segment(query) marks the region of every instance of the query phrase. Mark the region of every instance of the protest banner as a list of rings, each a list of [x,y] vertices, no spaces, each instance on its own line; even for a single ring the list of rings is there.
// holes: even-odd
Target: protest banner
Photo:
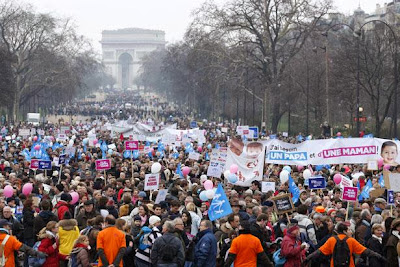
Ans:
[[[324,177],[310,177],[309,180],[309,189],[325,189],[326,187],[326,182]]]
[[[111,160],[109,159],[100,159],[95,161],[96,170],[100,171],[104,170],[108,170],[111,169]]]
[[[196,152],[191,152],[190,154],[189,152],[188,158],[193,160],[198,161],[200,157],[200,154]]]
[[[159,187],[159,182],[160,178],[158,173],[156,174],[146,174],[145,176],[145,180],[144,191],[157,190]]]
[[[261,191],[264,193],[266,193],[270,191],[276,192],[275,191],[275,182],[270,182],[262,181],[261,187]]]
[[[249,127],[249,129],[252,134],[252,136],[248,138],[257,139],[259,138],[259,128],[256,126],[251,126],[253,127]]]
[[[245,145],[240,139],[233,138],[228,142],[227,156],[225,170],[229,169],[231,165],[236,164],[238,167],[238,173],[237,171],[238,180],[234,185],[243,186],[250,186],[252,181],[256,180],[261,181],[262,179],[264,163],[264,146],[259,142],[250,142]]]
[[[400,147],[400,141],[394,141],[376,138],[352,138],[334,139],[312,140],[308,140],[298,144],[288,143],[275,139],[261,141],[266,147],[266,157],[265,161],[269,163],[285,165],[311,165],[338,164],[365,164],[372,160],[376,160],[383,158],[384,163],[393,166],[397,166],[400,161],[400,154],[397,150],[397,157],[393,159],[386,157],[382,152],[382,147],[385,151],[389,147]]]
[[[30,165],[30,169],[35,170],[37,170],[39,167],[39,160],[37,159],[31,159]]]
[[[19,129],[19,136],[23,136],[21,137],[25,138],[27,137],[30,136],[31,132],[30,134],[30,129]]]
[[[61,141],[67,140],[67,135],[65,134],[61,134],[61,133],[57,135],[57,139]]]
[[[249,133],[249,126],[237,126],[236,129],[237,134],[241,136],[246,135]]]
[[[278,215],[285,214],[287,215],[287,213],[292,212],[296,209],[294,208],[293,204],[291,194],[284,194],[276,196],[270,199],[273,202],[274,208],[276,212]]]
[[[138,150],[139,150],[139,142],[137,141],[125,141],[125,150],[131,151]]]
[[[51,170],[52,168],[51,161],[49,160],[39,160],[38,165],[38,169],[41,170]]]

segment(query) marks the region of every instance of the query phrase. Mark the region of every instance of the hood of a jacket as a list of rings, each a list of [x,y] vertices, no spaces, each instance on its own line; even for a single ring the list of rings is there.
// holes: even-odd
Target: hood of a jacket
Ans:
[[[70,231],[70,230],[74,230],[74,229],[77,225],[77,221],[74,219],[64,219],[59,222],[59,226],[63,228],[63,230]]]
[[[298,222],[299,223],[309,218],[307,217],[309,216],[301,214],[297,214],[293,219],[297,220]]]
[[[54,214],[50,211],[41,211],[39,214],[39,216],[43,218],[45,220],[47,220],[51,218]]]

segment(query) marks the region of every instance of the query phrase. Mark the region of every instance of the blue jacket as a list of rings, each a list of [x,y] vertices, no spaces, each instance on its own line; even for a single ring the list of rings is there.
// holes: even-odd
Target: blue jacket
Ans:
[[[198,241],[195,247],[195,262],[194,262],[196,267],[215,267],[216,265],[217,251],[217,241],[211,229],[207,229],[202,231],[198,234]]]

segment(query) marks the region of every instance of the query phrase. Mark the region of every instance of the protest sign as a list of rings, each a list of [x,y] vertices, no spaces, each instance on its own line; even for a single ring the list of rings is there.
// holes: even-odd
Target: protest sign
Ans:
[[[188,158],[193,160],[198,161],[200,157],[200,154],[196,152],[193,152],[189,153],[189,154]]]
[[[325,189],[326,187],[326,182],[324,177],[310,177],[309,180],[309,189]]]
[[[273,202],[274,208],[277,214],[279,215],[291,212],[295,210],[294,206],[293,205],[291,194],[283,194],[272,198],[271,199]]]
[[[26,137],[30,136],[30,129],[19,129],[19,136]]]
[[[212,177],[220,178],[222,173],[222,169],[220,165],[217,161],[210,161],[210,163],[207,170],[207,176]]]
[[[125,141],[125,150],[131,151],[136,150],[140,149],[139,148],[139,142],[137,141]]]
[[[192,121],[191,123],[190,121],[190,128],[197,128],[198,126],[197,127],[197,122],[196,121]]]
[[[252,181],[258,180],[258,181],[262,180],[263,171],[264,163],[264,146],[259,142],[250,142],[245,145],[240,139],[232,138],[229,143],[225,169],[229,169],[235,163],[238,167],[238,173],[237,171],[238,180],[234,185],[243,186],[250,186]]]
[[[66,135],[70,133],[70,127],[68,126],[61,126],[60,129],[60,134]]]
[[[267,182],[263,181],[261,185],[262,185],[261,190],[263,193],[267,193],[267,192],[271,191],[275,192],[275,182]]]
[[[254,139],[258,139],[259,137],[259,128],[256,126],[251,126],[253,127],[249,127],[250,133],[252,130],[252,136],[250,138]]]
[[[37,159],[31,159],[30,168],[30,169],[35,170],[37,170],[39,167],[39,160]]]
[[[99,159],[101,160],[97,160],[95,161],[96,169],[97,170],[107,170],[111,169],[111,160],[109,159]]]
[[[392,190],[387,190],[387,201],[388,205],[395,205],[394,196],[394,191]]]
[[[228,128],[226,127],[221,127],[221,132],[226,133],[228,133]]]
[[[59,156],[59,163],[60,165],[65,164],[66,154],[63,154]]]
[[[380,159],[382,154],[382,147],[387,147],[394,143],[400,148],[400,141],[394,141],[376,138],[353,138],[313,140],[307,140],[298,144],[288,143],[275,139],[261,141],[266,147],[266,162],[269,163],[285,165],[313,165],[336,164],[365,164],[369,161]],[[384,163],[393,166],[397,166],[400,161],[400,153],[397,153],[397,158],[391,159],[383,156]]]
[[[52,168],[51,161],[49,160],[39,160],[38,167],[39,170],[51,170]]]
[[[358,188],[356,187],[349,187],[345,186],[343,190],[343,194],[342,198],[344,201],[348,201],[355,202],[357,199]]]
[[[65,134],[58,134],[57,137],[57,139],[62,141],[67,140],[67,135]]]
[[[159,188],[159,175],[158,173],[156,174],[146,174],[145,177],[145,182],[144,189],[145,191],[156,190]]]
[[[400,173],[389,173],[389,185],[388,183],[387,188],[393,190],[395,192],[400,192]],[[385,183],[386,185],[386,180]]]
[[[160,189],[162,190],[158,190],[157,196],[155,202],[155,204],[159,204],[160,202],[165,201],[168,191],[168,189]]]
[[[237,126],[236,130],[237,134],[241,136],[246,135],[249,133],[249,126]]]
[[[370,170],[378,170],[378,164],[377,160],[369,160],[367,164],[367,169]]]

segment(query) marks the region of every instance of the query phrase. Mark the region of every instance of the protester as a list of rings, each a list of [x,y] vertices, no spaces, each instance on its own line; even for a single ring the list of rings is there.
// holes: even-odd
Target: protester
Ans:
[[[89,239],[86,235],[82,235],[75,241],[74,246],[70,254],[70,259],[74,264],[70,264],[75,267],[74,263],[78,266],[84,267],[88,267],[91,266],[90,263],[89,252],[88,254],[89,246]]]
[[[387,260],[387,266],[390,267],[398,266],[399,262],[399,252],[400,232],[400,218],[393,221],[391,227],[391,233],[387,242],[385,248],[387,252],[386,256]]]
[[[60,266],[60,260],[67,260],[68,256],[59,253],[59,248],[60,242],[57,236],[59,229],[58,223],[54,221],[51,221],[47,223],[46,227],[42,229],[39,233],[38,238],[41,242],[38,248],[39,251],[43,252],[47,255],[46,260],[43,264],[43,266],[57,267]]]
[[[211,267],[216,266],[217,250],[217,242],[213,233],[213,226],[211,221],[207,220],[202,220],[200,224],[200,231],[197,237],[199,239],[195,247],[194,258],[194,263],[196,267],[205,267],[209,266]]]

